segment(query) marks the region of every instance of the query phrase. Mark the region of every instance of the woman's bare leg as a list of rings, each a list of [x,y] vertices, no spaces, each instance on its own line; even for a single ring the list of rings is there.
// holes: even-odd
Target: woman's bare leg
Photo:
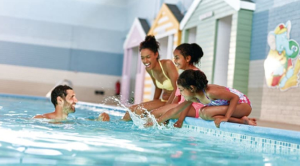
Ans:
[[[179,118],[182,111],[179,112],[176,108],[175,106],[174,108],[173,108],[169,110],[161,116],[158,119],[157,117],[157,122],[159,123],[163,123],[168,120],[171,119],[177,119]],[[193,106],[190,106],[189,110],[187,114],[187,117],[195,117],[196,115],[196,111]]]
[[[179,105],[177,104],[168,104],[168,105],[161,107],[152,111],[151,114],[153,114],[157,120],[158,124],[163,123],[166,121],[170,119],[178,119],[180,116],[181,112],[178,112],[175,108]],[[196,113],[196,111],[193,106],[191,106],[187,114],[188,117],[195,117]],[[143,126],[148,127],[153,126],[153,124],[152,120],[149,119],[147,123]],[[167,109],[168,108],[170,109]]]
[[[179,104],[169,104],[165,105],[161,107],[155,109],[151,111],[151,114],[155,116],[155,118],[157,118],[161,116],[167,112],[169,110],[177,106]]]
[[[150,101],[135,105],[134,105],[128,108],[131,112],[135,112],[136,114],[140,115],[145,112],[144,111],[143,108],[149,111],[159,107],[164,106],[166,102],[162,102],[161,100],[152,100],[154,101]],[[126,112],[122,119],[122,120],[126,121],[130,121],[131,119],[131,118],[128,112]]]

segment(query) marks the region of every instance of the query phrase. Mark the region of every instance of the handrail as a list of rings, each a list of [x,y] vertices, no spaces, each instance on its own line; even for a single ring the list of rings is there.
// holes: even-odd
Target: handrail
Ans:
[[[52,97],[51,96],[51,93],[54,88],[59,85],[67,85],[71,87],[73,87],[73,85],[71,81],[66,79],[64,79],[60,81],[46,94],[47,99],[48,98]]]

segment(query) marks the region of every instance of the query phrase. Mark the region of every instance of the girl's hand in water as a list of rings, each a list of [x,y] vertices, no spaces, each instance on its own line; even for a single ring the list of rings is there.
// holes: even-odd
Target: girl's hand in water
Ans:
[[[176,123],[175,122],[173,126],[179,128],[181,128],[183,123],[184,122],[178,121]]]
[[[152,127],[154,124],[152,119],[151,118],[147,118],[146,123],[144,125],[145,128]]]
[[[227,122],[228,120],[228,119],[224,117],[222,118],[216,118],[214,121],[215,124],[218,129],[220,127],[220,123],[223,122]]]

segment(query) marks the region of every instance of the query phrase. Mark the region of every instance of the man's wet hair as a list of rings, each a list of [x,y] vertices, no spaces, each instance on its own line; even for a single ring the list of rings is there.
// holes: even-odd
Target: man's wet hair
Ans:
[[[57,97],[59,96],[64,99],[65,99],[65,98],[67,95],[67,90],[73,90],[72,88],[66,85],[59,85],[53,89],[51,93],[51,101],[53,104],[55,108],[57,104]]]

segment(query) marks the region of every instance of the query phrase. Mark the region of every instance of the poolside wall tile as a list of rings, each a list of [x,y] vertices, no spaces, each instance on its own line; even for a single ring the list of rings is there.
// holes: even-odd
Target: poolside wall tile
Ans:
[[[227,141],[241,143],[246,143],[242,145],[245,146],[250,147],[262,152],[269,152],[278,154],[283,153],[296,155],[300,155],[300,142],[299,140],[300,136],[300,132],[291,131],[278,129],[274,129],[263,127],[244,125],[237,124],[226,122],[222,122],[220,128],[216,128],[213,121],[206,121],[199,119],[187,117],[184,122],[183,128],[189,129],[199,133],[204,134],[211,135],[223,139],[223,141]],[[169,126],[171,126],[174,124],[175,120],[171,120]]]

